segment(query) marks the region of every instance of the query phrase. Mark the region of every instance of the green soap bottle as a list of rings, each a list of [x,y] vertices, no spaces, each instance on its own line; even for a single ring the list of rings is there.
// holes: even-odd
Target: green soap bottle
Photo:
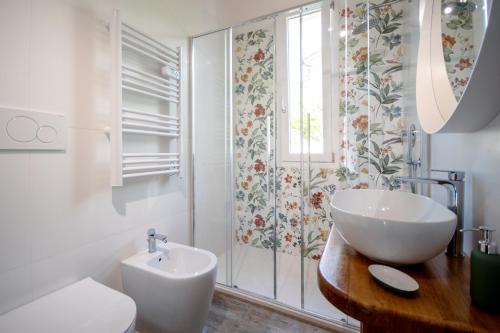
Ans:
[[[482,226],[477,229],[471,229],[482,232],[482,239],[478,243],[478,248],[471,251],[471,271],[470,294],[473,304],[484,310],[495,312],[500,312],[500,256],[497,252],[496,244],[492,240],[492,234],[495,229],[488,227]]]

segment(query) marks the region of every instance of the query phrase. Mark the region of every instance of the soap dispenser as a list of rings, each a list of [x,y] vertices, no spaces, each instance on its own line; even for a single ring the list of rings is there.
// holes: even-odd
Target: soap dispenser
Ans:
[[[470,294],[473,304],[483,309],[496,312],[500,310],[500,256],[497,252],[497,246],[492,240],[492,235],[495,229],[481,225],[479,228],[467,229],[463,229],[460,231],[477,231],[481,232],[482,238],[478,243],[478,248],[471,251],[471,267]]]

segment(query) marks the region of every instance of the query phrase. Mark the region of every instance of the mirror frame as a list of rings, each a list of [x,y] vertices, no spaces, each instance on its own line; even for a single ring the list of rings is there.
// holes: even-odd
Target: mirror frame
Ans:
[[[498,58],[500,51],[500,1],[492,1],[487,27],[468,83],[464,92],[458,102],[455,97],[447,74],[441,39],[441,0],[422,0],[421,5],[421,22],[416,81],[417,113],[421,124],[424,131],[430,134],[441,133],[460,133],[477,131],[487,125],[500,112],[500,62]]]

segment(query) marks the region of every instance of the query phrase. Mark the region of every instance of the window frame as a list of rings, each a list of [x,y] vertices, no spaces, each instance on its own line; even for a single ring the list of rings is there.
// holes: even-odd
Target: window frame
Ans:
[[[334,126],[336,122],[334,118],[334,106],[338,104],[338,89],[333,89],[333,71],[337,62],[333,54],[335,51],[333,33],[330,27],[331,17],[331,10],[329,6],[312,7],[311,9],[302,7],[304,15],[321,12],[322,30],[322,50],[321,54],[322,62],[323,79],[322,83],[323,97],[323,153],[319,154],[310,154],[310,161],[318,163],[335,163],[334,147],[338,140]],[[302,153],[294,154],[290,153],[290,142],[289,138],[290,132],[288,105],[289,101],[288,58],[288,19],[300,17],[300,12],[296,11],[280,16],[276,17],[276,38],[275,42],[276,50],[276,110],[278,127],[277,136],[277,141],[279,148],[279,152],[278,157],[281,162],[299,162],[303,159],[303,155],[309,157],[309,153]],[[303,126],[308,126],[304,121]]]

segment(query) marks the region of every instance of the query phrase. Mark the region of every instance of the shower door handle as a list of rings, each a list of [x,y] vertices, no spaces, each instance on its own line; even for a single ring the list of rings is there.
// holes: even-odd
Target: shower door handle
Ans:
[[[267,171],[266,175],[267,189],[267,197],[269,203],[271,195],[270,180],[270,175],[271,155],[271,117],[269,114],[266,118],[266,128],[267,148]]]
[[[283,113],[287,113],[287,106],[285,100],[285,99],[283,96],[281,99],[281,112]]]
[[[307,169],[308,175],[307,173],[307,178],[309,182],[307,189],[308,189],[308,192],[307,192],[309,203],[311,203],[311,187],[310,189],[311,177],[311,115],[309,111],[307,114],[307,159]],[[304,182],[305,181],[305,177],[303,177]]]

